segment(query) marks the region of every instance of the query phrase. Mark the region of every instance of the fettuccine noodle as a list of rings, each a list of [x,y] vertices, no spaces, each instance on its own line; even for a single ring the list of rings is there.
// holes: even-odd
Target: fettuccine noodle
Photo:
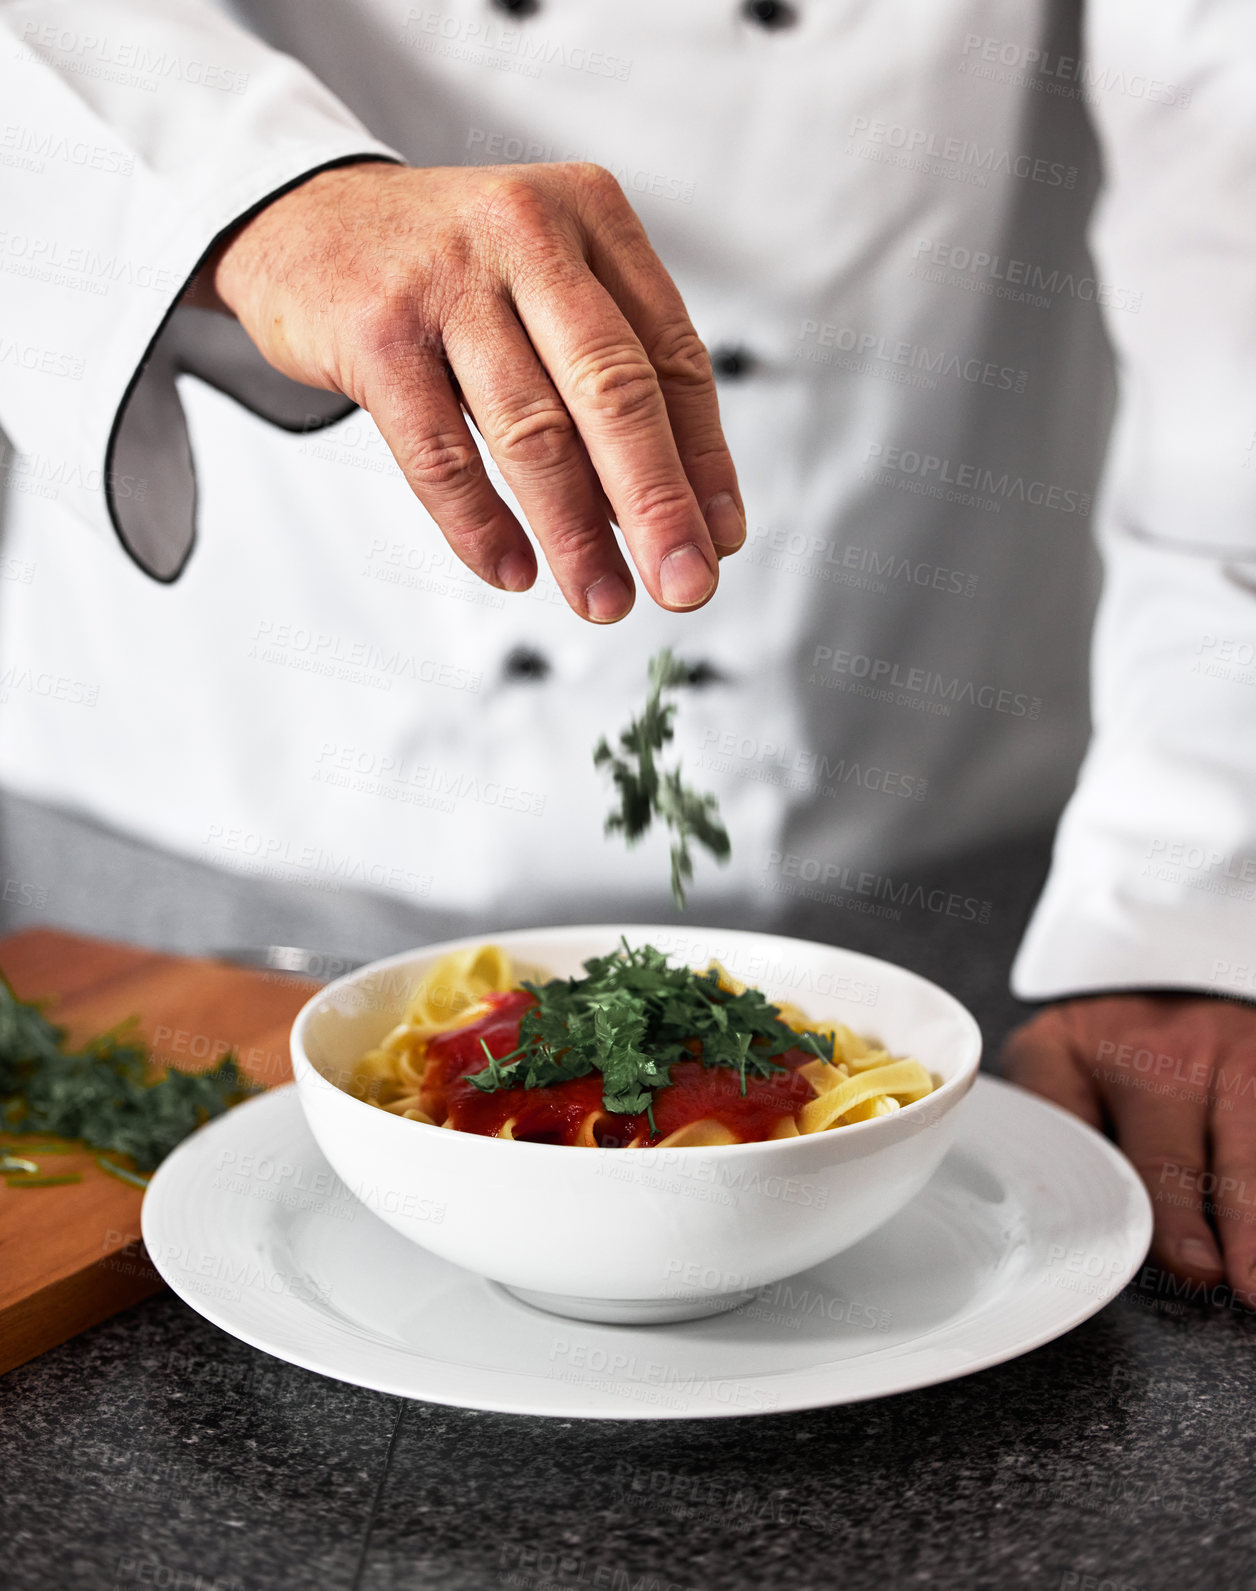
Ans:
[[[429,1073],[426,1052],[430,1039],[480,1021],[494,1009],[487,997],[519,989],[523,978],[543,982],[545,973],[515,964],[500,946],[486,944],[448,954],[435,963],[412,993],[402,1020],[359,1062],[361,1097],[389,1112],[430,1125],[452,1126],[440,1108],[441,1090]],[[937,1084],[928,1071],[915,1059],[895,1056],[842,1023],[814,1022],[794,1003],[776,1005],[781,1020],[796,1031],[819,1034],[832,1043],[832,1062],[816,1058],[796,1068],[814,1094],[792,1117],[784,1116],[769,1135],[774,1138],[811,1134],[889,1114],[928,1095]],[[693,1147],[726,1144],[740,1141],[724,1122],[707,1116],[677,1128],[650,1147]],[[590,1110],[569,1142],[586,1147],[603,1147],[615,1117],[603,1109]],[[705,971],[716,971],[721,988],[738,995],[747,989],[714,960]],[[511,1115],[498,1127],[495,1136],[512,1139],[517,1118]],[[639,1147],[646,1139],[640,1134],[621,1147]]]

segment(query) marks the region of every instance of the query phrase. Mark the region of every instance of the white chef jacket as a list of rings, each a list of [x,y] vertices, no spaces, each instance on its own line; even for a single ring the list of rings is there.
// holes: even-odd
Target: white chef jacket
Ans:
[[[608,8],[583,0],[239,0],[11,0],[0,4],[0,473],[6,495],[0,586],[0,781],[190,856],[317,890],[359,884],[475,924],[527,922],[568,901],[574,917],[649,912],[666,898],[665,839],[629,854],[600,833],[608,794],[589,751],[641,704],[646,659],[662,643],[707,664],[712,683],[681,701],[677,738],[691,782],[717,792],[735,847],[727,870],[700,863],[691,909],[734,902],[748,924],[772,925],[800,898],[852,910],[986,921],[993,903],[933,888],[934,859],[1057,812],[1082,761],[1096,535],[1106,574],[1093,647],[1093,733],[1013,979],[1025,998],[1140,985],[1256,993],[1253,598],[1256,588],[1255,12],[1242,0],[1088,0],[1080,40],[1071,5],[970,0],[699,0]],[[702,612],[669,616],[643,600],[623,625],[597,630],[568,613],[548,575],[525,597],[490,591],[463,571],[406,487],[370,419],[341,402],[271,372],[234,322],[179,306],[180,289],[224,230],[313,169],[363,156],[430,165],[594,158],[618,175],[721,369],[721,410],[748,506],[749,538]]]

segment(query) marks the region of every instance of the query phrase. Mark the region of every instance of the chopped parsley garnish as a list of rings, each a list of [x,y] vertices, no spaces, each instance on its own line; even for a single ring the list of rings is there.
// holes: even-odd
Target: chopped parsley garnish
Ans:
[[[147,1049],[130,1020],[74,1049],[65,1046],[66,1033],[46,1018],[38,1005],[20,1000],[0,973],[0,1132],[77,1140],[93,1149],[128,1157],[139,1170],[152,1170],[186,1135],[255,1090],[229,1054],[213,1069],[195,1074],[171,1069],[157,1081],[149,1081]],[[0,1171],[10,1186],[46,1186],[68,1178],[35,1177],[24,1168],[36,1164],[13,1153],[0,1150]],[[101,1168],[128,1181],[142,1181],[126,1168],[101,1160]],[[59,1146],[41,1144],[23,1149],[24,1155],[58,1152]]]
[[[586,977],[522,983],[538,1002],[521,1016],[518,1048],[505,1057],[494,1059],[485,1047],[488,1065],[466,1079],[485,1093],[507,1088],[538,1088],[601,1072],[605,1109],[620,1114],[651,1112],[654,1092],[669,1083],[671,1065],[700,1058],[705,1066],[735,1069],[745,1095],[748,1075],[764,1079],[786,1069],[774,1059],[790,1049],[804,1049],[832,1063],[832,1037],[792,1029],[758,989],[737,993],[721,987],[717,972],[669,966],[663,953],[649,945],[630,949],[625,942],[622,949],[584,962]]]
[[[608,765],[620,799],[620,807],[606,818],[606,833],[622,831],[630,847],[650,829],[656,816],[676,835],[671,851],[671,889],[678,908],[685,908],[685,884],[693,875],[690,839],[703,846],[720,862],[726,862],[731,852],[730,839],[720,819],[715,795],[693,792],[682,783],[679,765],[672,771],[659,769],[654,757],[674,738],[675,703],[662,704],[662,692],[691,683],[696,677],[695,667],[678,659],[666,648],[654,656],[649,665],[650,691],[643,714],[619,735],[619,744],[626,756],[616,754],[603,736],[596,746],[593,761],[598,767]]]

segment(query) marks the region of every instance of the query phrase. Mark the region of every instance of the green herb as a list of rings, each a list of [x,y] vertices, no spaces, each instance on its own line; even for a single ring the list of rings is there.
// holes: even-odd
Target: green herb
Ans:
[[[100,1155],[95,1162],[100,1169],[110,1175],[131,1185],[146,1190],[150,1179],[139,1175],[115,1163]]]
[[[78,1050],[65,1047],[66,1032],[49,1021],[36,1004],[21,1001],[0,973],[0,1132],[76,1139],[95,1149],[129,1157],[140,1170],[152,1169],[196,1127],[255,1090],[228,1055],[213,1069],[195,1074],[170,1069],[157,1081],[149,1080],[147,1049],[135,1030],[134,1019],[92,1039]],[[28,1178],[14,1178],[8,1185],[35,1186]]]
[[[789,1049],[802,1048],[831,1063],[833,1041],[824,1034],[794,1031],[758,989],[735,993],[720,986],[717,972],[669,966],[664,954],[649,945],[631,949],[624,942],[622,950],[584,962],[585,978],[522,983],[538,1002],[521,1016],[519,1048],[496,1060],[484,1045],[488,1066],[466,1079],[484,1092],[516,1087],[537,1088],[601,1072],[605,1109],[618,1114],[652,1113],[653,1093],[668,1083],[672,1064],[696,1058],[692,1041],[698,1041],[702,1064],[737,1070],[744,1096],[748,1075],[765,1078],[785,1069],[774,1059]]]
[[[80,1183],[82,1179],[81,1173],[74,1173],[41,1176],[37,1175],[10,1175],[5,1177],[6,1186],[10,1188],[38,1188]]]
[[[606,818],[606,833],[621,831],[630,847],[649,831],[657,815],[676,836],[671,851],[671,889],[677,907],[685,907],[685,882],[693,878],[690,840],[704,846],[722,864],[732,852],[728,835],[719,817],[716,796],[692,791],[682,783],[679,765],[670,772],[659,768],[654,757],[674,738],[675,703],[662,704],[663,692],[690,683],[695,677],[694,667],[678,659],[667,649],[660,651],[649,663],[650,691],[643,714],[618,736],[625,757],[615,753],[604,737],[596,744],[593,759],[596,766],[609,766],[621,805]]]

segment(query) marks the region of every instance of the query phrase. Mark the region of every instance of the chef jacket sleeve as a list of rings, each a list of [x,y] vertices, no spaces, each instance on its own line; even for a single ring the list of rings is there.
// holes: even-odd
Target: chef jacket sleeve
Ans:
[[[188,435],[175,384],[177,373],[193,372],[278,424],[297,429],[329,422],[352,407],[343,397],[293,383],[266,364],[236,321],[178,305],[180,293],[216,240],[240,220],[313,171],[351,159],[399,157],[375,139],[303,66],[255,39],[201,0],[0,0],[0,287],[6,307],[0,342],[0,423],[15,449],[0,459],[0,474],[22,474],[22,488],[37,491],[41,478],[75,480],[90,490],[75,494],[98,529],[111,527],[146,572],[167,582],[179,575],[195,539],[195,484]],[[51,369],[73,379],[48,382]]]
[[[1052,867],[1013,971],[1014,992],[1031,1000],[1105,989],[1161,987],[1256,997],[1256,8],[1247,0],[1088,0],[1083,78],[1100,142],[1105,176],[1090,238],[1118,367],[1118,409],[1096,524],[1106,572],[1093,649],[1093,740],[1058,833]]]

